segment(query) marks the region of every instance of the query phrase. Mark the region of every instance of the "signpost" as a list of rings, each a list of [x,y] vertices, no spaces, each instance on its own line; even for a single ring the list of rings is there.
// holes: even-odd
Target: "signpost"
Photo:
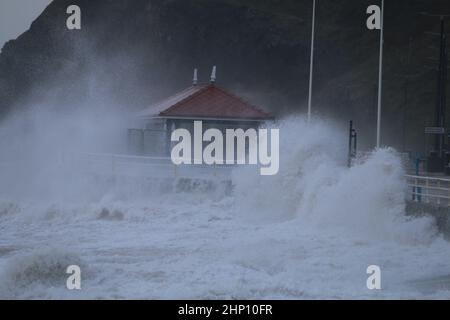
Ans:
[[[445,133],[445,128],[441,127],[426,127],[425,130],[425,134],[429,134],[444,135]]]

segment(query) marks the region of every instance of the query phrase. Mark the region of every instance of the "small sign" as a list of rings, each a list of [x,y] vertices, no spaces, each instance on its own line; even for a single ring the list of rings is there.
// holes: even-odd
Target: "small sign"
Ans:
[[[425,134],[441,134],[439,135],[445,134],[445,128],[441,127],[426,127],[425,130]]]

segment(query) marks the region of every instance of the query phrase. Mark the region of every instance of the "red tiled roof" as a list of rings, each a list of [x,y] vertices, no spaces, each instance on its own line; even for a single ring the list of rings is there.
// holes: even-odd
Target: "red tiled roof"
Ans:
[[[214,85],[210,84],[211,85],[195,86],[187,89],[171,97],[152,107],[144,113],[148,114],[149,111],[158,112],[160,117],[188,117],[197,118],[242,119],[263,120],[273,118],[271,114],[262,111],[246,102],[240,98]]]

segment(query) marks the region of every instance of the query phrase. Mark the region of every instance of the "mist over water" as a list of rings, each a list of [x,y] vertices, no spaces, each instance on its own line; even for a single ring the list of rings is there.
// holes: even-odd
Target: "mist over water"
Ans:
[[[180,182],[173,179],[155,179],[151,181],[94,179],[85,169],[86,162],[77,160],[80,153],[124,153],[129,114],[122,111],[102,112],[87,108],[82,111],[55,114],[31,111],[15,115],[0,124],[0,147],[2,151],[0,174],[0,296],[8,298],[290,298],[373,298],[450,297],[448,287],[426,287],[421,281],[447,275],[450,264],[449,246],[437,232],[432,218],[407,218],[405,210],[405,184],[400,160],[393,149],[382,149],[373,153],[368,160],[351,168],[346,167],[346,134],[329,120],[317,120],[308,125],[302,117],[281,120],[275,126],[280,128],[280,172],[275,176],[260,176],[255,167],[238,167],[232,174],[233,191],[228,194],[216,184],[191,183],[190,187],[178,188]],[[74,293],[65,288],[65,268],[72,263],[83,267],[83,290]],[[383,291],[373,292],[366,289],[366,267],[374,263],[383,269]]]
[[[53,110],[47,106],[40,106],[32,108],[13,114],[0,124],[0,147],[2,151],[0,158],[2,166],[2,182],[0,186],[2,192],[20,199],[34,198],[51,201],[63,200],[67,196],[75,196],[74,200],[82,200],[89,196],[91,190],[87,190],[85,185],[80,185],[84,178],[77,174],[83,170],[83,164],[75,161],[77,155],[85,153],[124,153],[126,149],[126,131],[130,122],[130,115],[110,105],[106,106],[94,104],[75,108],[71,112],[69,107]]]
[[[293,220],[307,229],[315,228],[369,239],[388,240],[409,238],[413,242],[417,237],[427,241],[437,233],[433,230],[434,220],[425,218],[409,221],[405,215],[406,199],[405,195],[406,187],[402,165],[399,157],[394,149],[381,149],[375,152],[365,161],[350,168],[346,167],[346,151],[345,147],[346,136],[329,122],[319,121],[309,124],[302,118],[284,120],[279,128],[282,133],[280,174],[276,176],[260,178],[247,169],[247,176],[237,169],[234,179],[236,186],[236,202],[241,210],[240,214],[253,222]]]

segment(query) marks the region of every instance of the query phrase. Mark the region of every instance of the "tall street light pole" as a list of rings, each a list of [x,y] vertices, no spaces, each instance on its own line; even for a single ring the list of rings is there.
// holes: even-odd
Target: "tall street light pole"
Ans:
[[[313,77],[314,57],[314,52],[315,32],[315,25],[316,5],[316,0],[313,0],[313,4],[312,23],[312,27],[311,46],[310,67],[309,89],[308,106],[308,121],[309,123],[311,119],[312,107],[312,95]]]
[[[445,130],[446,123],[445,118],[447,99],[446,88],[448,73],[448,67],[447,37],[445,31],[445,19],[450,16],[447,14],[432,14],[424,12],[420,14],[432,17],[440,17],[440,33],[427,32],[428,34],[437,35],[440,37],[440,54],[438,72],[438,80],[437,101],[435,115],[435,126],[438,131],[433,133],[435,136],[434,151],[438,152],[440,158],[443,158]]]
[[[377,141],[376,145],[379,149],[381,145],[381,118],[382,96],[382,88],[383,66],[383,56],[384,34],[384,0],[381,0],[381,13],[380,46],[379,67],[379,71],[378,94],[378,99],[377,122]]]

